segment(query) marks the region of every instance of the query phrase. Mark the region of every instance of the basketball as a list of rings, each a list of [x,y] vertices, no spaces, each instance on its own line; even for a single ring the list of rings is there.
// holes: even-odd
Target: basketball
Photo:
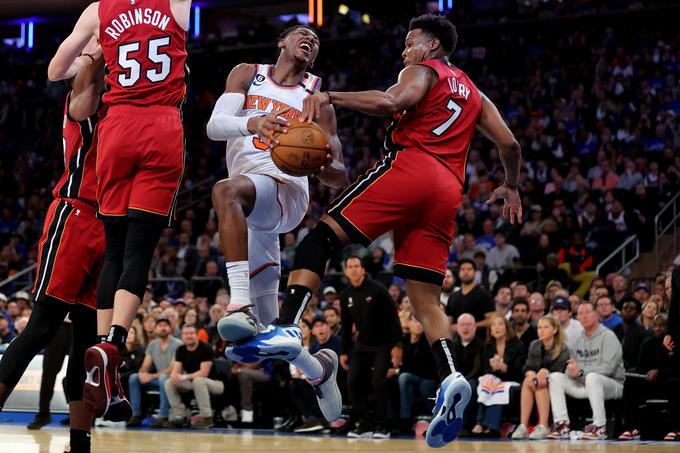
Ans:
[[[271,148],[271,157],[276,166],[285,173],[292,176],[305,176],[317,172],[326,162],[326,157],[329,151],[326,147],[328,143],[327,134],[315,123],[302,123],[293,119],[287,133],[278,135],[279,144]]]

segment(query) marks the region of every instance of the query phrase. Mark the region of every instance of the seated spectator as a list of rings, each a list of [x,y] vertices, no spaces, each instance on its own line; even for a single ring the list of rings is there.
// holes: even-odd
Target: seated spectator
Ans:
[[[217,329],[217,324],[221,318],[225,316],[226,310],[221,304],[215,304],[210,307],[209,312],[209,321],[207,325],[207,330],[209,341],[211,344],[215,342],[219,336],[219,333]]]
[[[484,348],[484,341],[476,335],[476,324],[472,315],[465,313],[460,315],[457,321],[458,327],[456,336],[454,338],[457,370],[469,380],[476,378],[481,374],[482,366],[482,352]]]
[[[563,289],[563,285],[559,281],[555,280],[550,280],[546,286],[544,297],[544,301],[552,301],[557,295],[557,290]]]
[[[23,316],[19,318],[18,319],[14,326],[15,329],[18,337],[24,330],[25,329],[27,324],[30,317],[31,316]]]
[[[610,296],[606,295],[602,295],[597,297],[596,304],[596,310],[600,318],[600,322],[606,327],[613,330],[623,322],[623,320],[619,314],[614,311],[614,305]]]
[[[526,358],[526,351],[521,341],[518,340],[509,322],[498,315],[493,315],[490,321],[489,332],[482,357],[482,374],[478,390],[479,399],[479,388],[484,385],[485,378],[489,380],[500,381],[495,387],[495,391],[489,392],[494,396],[498,395],[499,386],[504,386],[506,392],[510,392],[513,383],[517,384],[522,378],[522,371]],[[472,430],[472,435],[487,435],[491,437],[499,437],[503,409],[506,404],[496,404],[489,402],[480,402],[477,414],[477,424]]]
[[[514,285],[511,285],[512,292],[512,296],[513,300],[521,298],[528,300],[530,295],[528,287],[526,283],[520,282],[515,282]]]
[[[17,336],[13,329],[10,328],[10,324],[5,314],[0,312],[0,344],[8,344]]]
[[[528,303],[529,310],[530,322],[535,326],[538,321],[545,315],[545,311],[546,307],[545,300],[542,294],[537,292],[533,292],[528,299],[529,305]]]
[[[512,439],[522,439],[528,437],[532,439],[545,439],[549,433],[548,423],[550,414],[550,396],[548,388],[548,379],[551,372],[563,372],[570,355],[560,323],[556,318],[548,315],[540,319],[538,323],[538,339],[532,342],[529,348],[527,361],[524,367],[525,376],[521,390],[521,411],[520,424],[512,435]],[[529,420],[535,401],[537,409],[539,422],[532,433],[528,433]]]
[[[643,375],[645,377],[631,376],[626,376],[623,395],[624,404],[623,421],[624,432],[619,436],[619,440],[636,440],[640,438],[640,406],[649,398],[667,399],[670,395],[668,390],[671,386],[670,378],[672,377],[672,358],[663,344],[663,339],[667,331],[667,319],[664,313],[655,317],[652,336],[645,339],[640,349],[640,353],[634,370],[636,374]],[[670,410],[677,412],[677,407]],[[673,415],[669,419],[674,420]],[[676,414],[677,418],[680,414]]]
[[[538,338],[536,328],[530,324],[529,309],[529,304],[525,299],[521,298],[514,300],[512,307],[511,325],[518,339],[523,343],[525,350],[527,350],[532,342]]]
[[[138,372],[131,374],[128,380],[129,386],[129,399],[133,409],[133,417],[126,423],[128,427],[139,427],[143,418],[142,409],[142,389],[146,390],[150,388],[159,389],[160,403],[159,418],[150,423],[152,428],[168,427],[169,404],[165,389],[165,381],[169,378],[171,370],[171,364],[174,359],[177,349],[182,345],[182,341],[171,335],[171,327],[167,318],[160,317],[155,320],[155,334],[157,338],[148,344],[144,358]],[[151,373],[152,368],[156,371]]]
[[[575,293],[582,297],[586,294],[597,274],[592,270],[593,262],[593,258],[590,252],[585,245],[582,234],[578,232],[574,232],[570,245],[561,249],[558,254],[560,262],[560,268],[566,271],[571,281],[580,284]]]
[[[432,409],[430,399],[434,397],[438,382],[437,368],[427,338],[424,334],[422,324],[416,320],[414,316],[411,316],[409,335],[402,338],[401,344],[403,349],[402,362],[398,370],[398,378],[400,397],[400,418],[402,426],[412,425],[413,420],[412,405],[417,396],[428,403],[428,412]]]
[[[255,383],[266,383],[272,380],[272,363],[269,359],[261,363],[249,364],[237,364],[237,377],[241,399],[240,421],[245,424],[249,424],[253,423],[254,419],[253,402],[252,404],[253,388]]]
[[[119,371],[120,380],[123,385],[125,394],[129,396],[129,385],[128,387],[129,378],[132,374],[138,372],[145,356],[145,352],[138,338],[136,326],[132,326],[129,330],[125,345],[126,347],[121,356],[122,360],[122,364]]]
[[[567,298],[571,305],[571,315],[572,319],[577,317],[578,309],[583,302],[583,298],[582,297],[575,294],[570,294]]]
[[[512,300],[512,291],[509,286],[504,285],[497,289],[497,293],[494,299],[495,303],[496,313],[508,320],[511,316],[510,307]]]
[[[648,336],[647,331],[639,324],[638,320],[641,309],[640,302],[631,297],[622,300],[622,306],[621,313],[622,323],[615,327],[613,330],[622,345],[624,367],[626,371],[633,370],[637,364],[640,352],[641,345]]]
[[[557,296],[551,303],[551,315],[560,322],[562,332],[564,333],[566,343],[570,349],[573,349],[573,345],[576,340],[583,333],[583,328],[579,321],[571,317],[572,311],[570,301],[566,298],[562,296]]]
[[[562,285],[559,287],[569,287],[569,274],[562,268],[560,268],[560,261],[559,256],[555,253],[549,253],[546,258],[546,265],[541,271],[541,276],[542,280],[555,281]]]
[[[187,325],[192,325],[199,326],[198,319],[198,314],[196,309],[192,307],[193,308],[188,308],[184,314],[183,320],[181,324],[182,326]],[[205,343],[210,343],[209,338],[208,332],[203,327],[198,327],[198,341]]]
[[[631,296],[628,292],[628,283],[626,277],[620,274],[616,274],[612,280],[612,298],[615,305],[619,311],[622,307],[622,300],[626,297]]]
[[[650,298],[651,294],[651,289],[648,283],[638,283],[635,287],[633,295],[636,299],[642,303],[646,302]]]
[[[514,260],[515,259],[520,257],[519,252],[515,246],[511,244],[507,244],[506,234],[501,230],[496,230],[494,233],[494,238],[497,245],[488,252],[486,262],[490,269],[500,271],[512,265]]]
[[[152,314],[148,314],[144,316],[142,323],[142,332],[140,333],[143,340],[145,347],[149,345],[151,341],[155,339],[156,337],[155,329],[157,316]]]
[[[574,343],[574,347],[571,351],[571,357],[564,372],[552,372],[549,377],[550,384],[549,389],[554,425],[548,439],[570,439],[570,422],[566,402],[566,395],[579,399],[588,399],[593,413],[593,422],[587,431],[581,434],[579,438],[585,440],[603,440],[607,438],[605,400],[610,399],[621,399],[623,392],[624,371],[621,345],[613,332],[599,323],[599,317],[593,305],[589,303],[583,303],[579,308],[578,317],[584,329],[583,333]]]
[[[177,349],[170,374],[170,378],[165,381],[165,388],[173,417],[174,425],[178,427],[186,426],[186,407],[182,401],[180,393],[193,391],[199,410],[199,415],[196,419],[191,421],[191,428],[209,428],[213,426],[213,413],[210,399],[210,395],[221,395],[224,391],[224,383],[215,379],[214,360],[214,354],[212,348],[208,345],[198,341],[198,331],[195,325],[185,325],[182,330],[182,339],[183,345]]]
[[[489,278],[491,271],[486,262],[486,251],[477,251],[474,255],[473,260],[476,265],[475,282],[485,287],[489,287]]]
[[[476,265],[472,260],[461,260],[459,266],[459,279],[461,283],[461,288],[457,291],[453,293],[448,302],[445,311],[448,316],[451,323],[452,333],[456,332],[456,321],[461,314],[466,313],[473,315],[477,324],[477,335],[484,337],[488,323],[488,319],[494,314],[495,309],[492,297],[490,293],[482,287],[476,284],[474,280]]]
[[[323,315],[329,326],[331,330],[331,334],[335,336],[339,336],[341,328],[341,319],[340,314],[336,308],[329,305],[323,311]]]
[[[660,311],[660,299],[658,296],[654,296],[643,303],[642,308],[642,312],[640,318],[640,323],[647,332],[651,332],[653,328],[653,323],[656,316]]]

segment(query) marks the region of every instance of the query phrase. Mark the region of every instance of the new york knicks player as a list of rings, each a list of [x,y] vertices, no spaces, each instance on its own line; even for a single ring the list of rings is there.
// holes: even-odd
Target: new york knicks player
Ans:
[[[71,453],[89,452],[89,434],[93,415],[83,401],[83,386],[85,378],[84,357],[86,350],[97,342],[96,287],[103,262],[105,246],[102,222],[96,218],[96,163],[98,124],[104,114],[100,102],[104,87],[104,61],[101,57],[78,73],[71,83],[71,89],[66,98],[62,122],[65,171],[53,191],[54,199],[48,211],[38,249],[38,261],[33,296],[35,302],[32,314],[23,333],[10,343],[0,362],[0,409],[34,357],[50,343],[67,314],[72,322],[72,338],[67,369],[65,391],[69,404]],[[119,421],[130,416],[123,413]],[[117,410],[125,406],[118,404]]]
[[[100,124],[97,163],[98,188],[97,192],[98,214],[104,221],[106,244],[105,260],[97,290],[97,307],[110,312],[110,330],[106,340],[88,349],[85,355],[86,380],[83,397],[98,417],[105,415],[111,404],[112,396],[123,395],[119,379],[120,353],[125,346],[127,334],[141,301],[147,281],[150,262],[162,230],[173,220],[176,200],[184,167],[184,136],[181,118],[181,106],[185,99],[187,70],[185,66],[187,54],[185,47],[191,4],[191,0],[101,0],[88,6],[82,14],[72,32],[60,46],[47,70],[50,80],[69,78],[98,55],[79,55],[92,36],[98,37],[108,72],[105,80],[110,88],[102,98],[108,113]]]
[[[503,214],[513,223],[521,220],[521,205],[517,189],[521,159],[520,147],[492,102],[482,94],[463,71],[449,63],[448,57],[454,51],[457,39],[456,28],[443,16],[425,15],[411,20],[402,56],[405,64],[397,83],[386,91],[316,93],[305,100],[302,118],[310,121],[318,117],[320,110],[335,105],[378,116],[395,115],[395,122],[386,139],[387,154],[374,168],[347,188],[333,203],[322,220],[304,239],[297,250],[282,313],[301,313],[310,293],[318,289],[327,261],[332,253],[351,243],[367,245],[387,231],[393,230],[395,245],[395,274],[403,278],[416,318],[422,323],[436,361],[442,382],[438,392],[432,420],[425,435],[429,446],[441,447],[455,438],[462,424],[463,412],[470,398],[471,389],[464,377],[455,370],[454,350],[447,318],[439,308],[439,299],[449,248],[453,238],[456,211],[461,202],[467,153],[476,128],[498,146],[505,171],[505,183],[494,191],[487,204],[504,199]],[[232,347],[237,352],[255,345],[263,356],[275,350],[275,346],[257,344],[260,336]],[[281,316],[280,323],[296,322],[296,318]]]
[[[213,186],[213,205],[218,216],[221,245],[225,256],[231,295],[228,313],[217,325],[222,338],[235,342],[251,337],[266,329],[278,316],[278,291],[280,275],[280,257],[279,234],[289,232],[301,222],[310,202],[307,177],[287,176],[275,166],[268,149],[277,142],[276,133],[286,133],[291,121],[297,121],[301,114],[304,98],[318,90],[322,80],[306,70],[313,65],[319,49],[319,40],[314,29],[296,25],[283,32],[278,42],[280,53],[275,65],[259,64],[240,64],[233,69],[227,79],[225,92],[218,100],[207,126],[207,135],[213,140],[227,140],[226,161],[229,177]],[[337,370],[338,358],[331,350],[322,350],[313,357],[308,354],[298,358],[301,367],[315,378],[320,405],[327,419],[334,420],[340,415],[341,404],[337,387],[332,376]],[[334,160],[317,175],[322,182],[335,188],[345,183],[345,173],[333,106],[325,106],[317,119],[319,124],[330,136],[330,153]],[[288,333],[299,337],[299,328],[288,327]],[[238,356],[235,360],[248,362],[247,356]],[[277,331],[269,329],[268,334],[275,337]]]

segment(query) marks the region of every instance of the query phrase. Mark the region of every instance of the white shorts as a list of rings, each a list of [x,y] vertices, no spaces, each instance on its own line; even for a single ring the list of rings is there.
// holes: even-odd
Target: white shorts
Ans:
[[[248,227],[249,266],[251,275],[250,288],[251,300],[264,296],[277,297],[280,277],[280,255],[279,234],[289,232],[300,224],[306,212],[309,201],[309,195],[305,180],[305,187],[294,181],[280,181],[269,176],[254,174],[244,174],[254,183],[256,190],[256,198],[253,210],[246,218]]]

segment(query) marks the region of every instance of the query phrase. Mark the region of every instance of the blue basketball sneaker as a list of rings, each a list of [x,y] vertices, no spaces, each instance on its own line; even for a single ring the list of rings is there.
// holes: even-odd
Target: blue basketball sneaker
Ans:
[[[441,384],[437,392],[435,406],[433,410],[433,417],[426,432],[426,441],[428,445],[433,448],[439,448],[454,440],[457,436],[463,424],[463,417],[464,411],[471,397],[471,388],[469,384],[462,374],[457,372],[448,376]]]
[[[225,349],[225,356],[233,361],[244,364],[257,363],[267,359],[281,359],[289,362],[297,357],[302,348],[301,340],[303,336],[300,329],[297,325],[283,326],[279,326],[271,325],[255,336],[229,346]]]

